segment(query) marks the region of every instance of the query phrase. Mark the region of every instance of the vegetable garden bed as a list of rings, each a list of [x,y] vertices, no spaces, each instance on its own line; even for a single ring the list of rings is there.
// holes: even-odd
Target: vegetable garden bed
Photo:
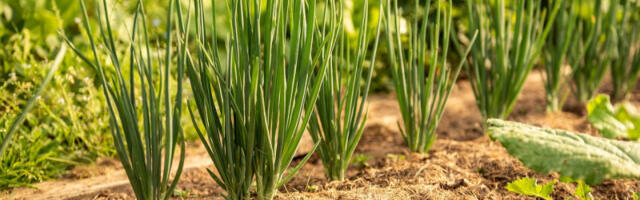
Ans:
[[[560,179],[558,174],[538,174],[525,167],[498,143],[492,141],[482,132],[481,121],[468,80],[461,80],[455,87],[437,131],[438,138],[427,154],[408,153],[395,123],[401,118],[394,95],[376,94],[369,98],[369,118],[360,143],[353,155],[361,160],[350,166],[345,176],[345,181],[329,181],[325,178],[323,167],[318,156],[314,155],[291,181],[281,188],[275,199],[523,199],[530,198],[503,189],[508,183],[523,177],[536,178],[541,184]],[[100,161],[94,165],[77,167],[63,178],[34,185],[40,189],[19,188],[0,195],[0,199],[133,199],[134,195],[117,160],[108,158]],[[543,83],[539,72],[533,72],[527,80],[522,93],[509,119],[534,125],[587,133],[597,136],[597,132],[586,119],[586,112],[570,101],[564,108],[571,111],[552,114],[545,114]],[[224,192],[207,173],[206,168],[214,169],[200,142],[189,144],[185,169],[173,198],[221,199],[220,194]],[[630,199],[633,191],[640,192],[640,180],[608,180],[599,185],[592,186],[592,196],[598,199]],[[570,183],[557,183],[552,196],[556,199],[570,198],[577,185]],[[640,99],[637,91],[632,93],[631,102],[638,106]],[[299,154],[292,164],[296,164],[304,157]],[[606,87],[602,90],[612,90]]]

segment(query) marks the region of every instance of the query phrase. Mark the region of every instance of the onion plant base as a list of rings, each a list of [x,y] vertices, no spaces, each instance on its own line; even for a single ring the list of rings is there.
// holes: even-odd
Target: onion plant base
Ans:
[[[318,145],[317,153],[321,159],[325,170],[326,179],[335,180],[343,180],[345,171],[347,170],[356,147],[362,135],[367,118],[367,113],[365,105],[368,95],[372,77],[381,30],[381,24],[382,17],[378,17],[378,24],[375,29],[369,27],[369,3],[364,3],[362,8],[364,12],[360,20],[362,26],[358,32],[356,43],[351,42],[352,38],[344,28],[340,29],[337,42],[334,48],[332,57],[321,61],[329,63],[319,95],[314,107],[314,115],[309,123],[308,131],[312,138]],[[370,52],[369,38],[371,38],[370,30],[376,31],[373,45]],[[343,16],[347,14],[342,12],[338,14],[343,20],[352,20]],[[337,1],[342,5],[348,2]],[[352,22],[346,22],[338,24],[338,26],[345,26],[341,24]],[[382,7],[382,2],[377,6]],[[361,83],[364,78],[364,84]]]
[[[421,8],[419,1],[415,1],[416,13],[423,13],[421,17],[414,16],[411,31],[408,35],[409,41],[405,43],[402,38],[407,37],[401,34],[400,21],[401,13],[398,7],[398,1],[387,1],[385,8],[385,17],[383,21],[386,28],[387,47],[396,95],[402,116],[402,122],[398,122],[399,129],[410,151],[415,152],[427,152],[435,140],[436,134],[436,128],[444,112],[444,109],[464,62],[460,62],[458,66],[449,66],[447,59],[451,37],[453,35],[452,2],[448,1],[448,7],[445,1],[436,0],[435,5],[435,19],[430,18],[432,0],[427,1]],[[473,46],[476,37],[474,33],[469,45]],[[462,54],[465,58],[472,48],[468,48],[466,52]],[[406,56],[404,44],[409,51]],[[422,25],[419,27],[418,19],[422,21]]]
[[[490,1],[486,0],[466,0],[470,20],[468,30],[477,31],[479,35],[478,43],[472,46],[471,58],[466,69],[469,76],[476,102],[484,120],[491,118],[505,119],[509,116],[523,87],[524,83],[540,53],[549,32],[560,7],[561,1],[554,2],[549,13],[543,12],[539,5],[541,0],[515,0],[506,5],[505,0]],[[506,12],[509,8],[515,12]]]
[[[166,32],[164,56],[152,55],[147,34],[147,23],[143,4],[141,0],[137,3],[130,35],[129,51],[123,57],[115,44],[106,0],[96,1],[95,12],[99,20],[98,26],[101,39],[94,39],[84,0],[79,0],[82,9],[83,27],[88,35],[93,59],[86,56],[67,39],[67,43],[85,63],[95,70],[103,87],[103,91],[110,116],[109,120],[116,151],[132,188],[137,199],[146,200],[157,200],[170,198],[180,178],[185,156],[185,146],[183,132],[181,127],[182,95],[182,82],[185,60],[185,51],[186,43],[179,42],[187,39],[181,37],[177,44],[177,52],[172,50],[173,41],[172,23],[174,5],[179,5],[179,1],[169,1]],[[171,94],[172,88],[170,84],[171,76],[170,71],[174,62],[177,67],[176,89],[175,94]],[[106,52],[98,51],[97,41],[101,41]],[[174,159],[178,156],[178,166],[174,168]],[[106,67],[112,67],[113,75],[107,72]],[[112,63],[107,65],[102,62],[106,58]],[[176,155],[176,149],[180,144],[180,154]],[[172,169],[177,169],[171,181]],[[123,72],[126,68],[129,73],[127,77]]]
[[[338,35],[339,10],[338,3],[334,1],[327,1],[321,9],[316,1],[297,0],[293,1],[281,0],[264,1],[260,0],[231,0],[226,2],[229,10],[228,17],[231,32],[224,46],[219,46],[217,41],[207,38],[217,38],[215,10],[213,5],[213,16],[206,16],[202,0],[196,0],[195,4],[196,34],[197,49],[193,55],[188,52],[187,73],[192,86],[197,112],[191,112],[192,120],[203,143],[218,173],[209,175],[227,192],[226,199],[246,199],[252,197],[247,194],[255,187],[256,199],[273,199],[277,189],[289,180],[310,157],[312,153],[307,154],[297,166],[290,168],[303,135],[314,113],[314,107],[320,91]],[[180,26],[181,32],[188,36],[186,26]],[[315,151],[319,143],[316,143],[311,152]],[[227,58],[219,58],[223,54]]]

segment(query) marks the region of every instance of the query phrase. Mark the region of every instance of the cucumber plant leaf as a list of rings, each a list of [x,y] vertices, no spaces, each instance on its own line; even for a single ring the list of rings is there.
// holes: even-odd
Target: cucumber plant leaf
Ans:
[[[538,185],[536,179],[526,177],[522,177],[524,178],[519,179],[507,184],[506,189],[512,192],[518,193],[523,195],[539,197],[548,200],[552,200],[551,193],[553,192],[556,181],[555,180],[551,182],[542,185]]]
[[[613,106],[610,102],[609,96],[605,95],[599,95],[588,102],[587,107],[588,116],[587,118],[589,122],[593,124],[593,126],[597,128],[602,136],[609,138],[626,138],[636,140],[640,138],[640,115],[634,106],[627,102]]]
[[[549,129],[495,119],[489,119],[487,123],[490,137],[500,142],[512,156],[516,157],[527,167],[541,173],[557,172],[561,175],[583,180],[590,185],[600,184],[604,179],[629,178],[640,179],[640,147],[640,143],[634,142],[613,140],[559,130]]]

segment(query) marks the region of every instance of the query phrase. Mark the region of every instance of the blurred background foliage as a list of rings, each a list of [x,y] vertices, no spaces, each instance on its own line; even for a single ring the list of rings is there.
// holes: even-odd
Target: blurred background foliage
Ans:
[[[57,74],[32,111],[27,116],[0,163],[0,188],[16,187],[58,176],[71,167],[80,163],[89,163],[101,156],[113,156],[115,151],[111,147],[111,140],[108,132],[107,114],[103,108],[103,95],[95,86],[93,70],[85,67],[72,56],[67,56]],[[48,61],[63,43],[58,34],[59,29],[78,35],[76,19],[79,9],[75,0],[29,0],[27,1],[0,1],[0,140],[4,139],[7,130],[50,67]]]
[[[0,189],[16,187],[59,176],[76,164],[89,163],[102,156],[114,156],[103,97],[93,69],[89,68],[78,58],[68,53],[55,79],[22,125],[0,165]],[[59,35],[64,34],[81,50],[89,52],[86,34],[80,27],[81,15],[78,0],[0,0],[0,140],[2,140],[7,129],[48,69],[48,60],[64,42]],[[374,31],[380,16],[379,0],[346,0],[345,9],[346,14],[344,27],[355,43],[359,31]],[[128,29],[137,0],[106,0],[109,7],[113,29],[119,42],[120,52],[126,53]],[[166,1],[143,0],[152,42],[156,39],[164,37],[163,32],[166,19]],[[388,59],[385,40],[381,39],[378,58],[373,75],[372,92],[387,92],[391,90],[391,72],[387,66]],[[456,31],[464,34],[467,21],[464,0],[453,0],[453,14]],[[208,38],[223,43],[229,34],[228,15],[217,15],[215,24],[218,38]],[[403,18],[423,15],[422,10],[413,8],[415,0],[398,0]],[[205,1],[205,13],[215,9],[219,14],[228,8],[223,0]],[[360,18],[363,13],[362,5],[368,1],[370,16],[368,30],[361,30]],[[95,35],[98,29],[93,12],[95,0],[86,0],[88,7],[90,19],[95,21],[91,25]],[[186,113],[183,119],[188,139],[196,138]],[[387,30],[394,31],[410,32],[412,22],[401,20],[400,30]],[[452,52],[449,58],[453,65],[460,61],[460,56]],[[591,11],[587,8],[580,8],[582,17],[589,19]],[[190,0],[180,0],[185,10],[190,6]],[[185,88],[188,98],[191,89]]]
[[[67,170],[79,164],[91,163],[100,157],[115,156],[108,124],[108,113],[105,109],[104,97],[97,81],[97,74],[69,51],[56,75],[56,76],[19,129],[0,163],[0,189],[28,186],[32,183],[60,176]],[[65,35],[77,46],[88,53],[87,33],[81,28],[81,15],[78,0],[20,0],[18,1],[0,1],[0,142],[10,125],[21,111],[26,102],[49,69],[49,60],[65,42],[60,35]],[[120,51],[124,53],[126,49],[128,30],[137,1],[133,0],[107,0],[115,36],[119,42]],[[153,0],[144,0],[151,40],[163,37],[166,17],[166,3],[159,3]],[[95,35],[98,29],[93,15],[95,0],[86,0]],[[184,126],[189,140],[198,138],[191,126]],[[225,16],[220,16],[217,24],[224,27]],[[192,125],[186,115],[183,119],[185,125]],[[214,9],[226,9],[223,3]],[[183,0],[186,9],[190,1]],[[225,33],[228,29],[218,28]],[[109,64],[106,58],[104,64]]]

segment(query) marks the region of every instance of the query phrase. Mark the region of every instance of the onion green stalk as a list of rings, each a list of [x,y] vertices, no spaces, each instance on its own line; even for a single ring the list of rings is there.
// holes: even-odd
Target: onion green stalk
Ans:
[[[92,52],[94,58],[87,57],[68,40],[67,42],[79,57],[96,70],[102,84],[110,115],[110,124],[116,150],[137,199],[151,200],[164,199],[169,199],[179,180],[185,157],[184,140],[180,122],[182,102],[182,82],[185,60],[185,48],[184,39],[176,41],[178,47],[175,54],[172,48],[172,23],[174,4],[178,5],[178,1],[170,1],[168,12],[164,55],[153,54],[147,34],[147,26],[142,1],[138,1],[131,29],[131,40],[126,53],[121,56],[114,41],[106,0],[96,2],[96,14],[101,40],[106,52],[104,56],[98,49],[96,41],[93,36],[84,0],[79,0],[83,13],[83,24],[88,34]],[[177,64],[177,88],[175,92],[175,99],[171,99],[170,74],[174,57]],[[174,159],[178,142],[181,148],[178,165],[173,180],[169,180],[174,167]],[[102,63],[103,56],[110,60],[115,72],[113,76],[105,73],[107,66]],[[129,75],[125,76],[123,72],[128,64]],[[140,91],[136,91],[136,83],[140,84]],[[162,70],[153,70],[158,67]]]
[[[611,36],[613,32],[612,25],[615,21],[615,12],[610,12],[604,13],[602,8],[603,0],[595,0],[593,7],[593,15],[587,19],[580,20],[576,34],[578,38],[571,46],[573,52],[569,52],[568,59],[572,69],[572,79],[571,90],[574,96],[579,103],[584,104],[596,94],[599,88],[606,71],[610,64],[611,64],[614,46],[614,37]],[[582,1],[578,4],[582,6]]]
[[[204,24],[215,22],[215,16],[207,17],[202,10],[202,0],[196,0],[196,26],[199,49],[186,69],[192,86],[198,116],[191,112],[193,121],[218,173],[210,174],[217,183],[227,191],[226,199],[248,199],[254,179],[257,199],[273,199],[279,187],[289,180],[313,154],[309,152],[296,167],[288,169],[299,146],[303,134],[313,114],[313,109],[319,93],[327,67],[334,48],[339,30],[338,22],[340,9],[334,1],[327,1],[324,9],[320,10],[315,0],[228,0],[227,5],[230,10],[229,16],[232,31],[225,46],[225,54],[221,54],[216,41],[208,41],[207,38],[216,38],[216,26],[211,26],[214,30],[206,30]],[[327,24],[326,28],[319,29],[320,24]],[[219,57],[226,54],[226,59]],[[322,17],[315,16],[318,12]],[[312,151],[318,146],[317,142]]]
[[[347,34],[343,28],[339,35],[339,40],[336,45],[330,60],[324,61],[329,63],[324,81],[315,106],[315,114],[310,121],[309,132],[315,142],[319,142],[317,152],[322,161],[326,177],[332,180],[343,180],[353,153],[362,135],[367,117],[365,109],[365,104],[370,87],[380,33],[381,26],[377,25],[376,37],[370,54],[371,58],[368,62],[368,68],[365,68],[368,47],[367,38],[369,38],[368,29],[368,3],[364,2],[364,12],[360,22],[361,26],[356,46],[350,45]],[[379,25],[382,18],[378,18]],[[360,82],[365,79],[364,85]]]
[[[560,10],[551,30],[549,37],[546,41],[544,52],[545,59],[544,68],[544,80],[546,108],[547,112],[556,112],[561,111],[567,96],[567,83],[570,82],[570,76],[566,75],[565,73],[569,67],[567,62],[567,58],[571,45],[577,37],[576,34],[576,24],[578,23],[579,17],[576,9],[572,7],[572,1],[568,1],[564,0],[561,4]]]
[[[622,19],[616,23],[613,29],[614,33],[615,42],[617,50],[611,66],[611,74],[613,86],[613,97],[616,99],[620,99],[627,98],[629,93],[635,86],[640,69],[640,50],[638,50],[640,43],[640,17],[638,14],[639,11],[637,3],[632,4],[630,0],[627,0],[622,6]],[[617,5],[612,8],[617,10]]]
[[[253,116],[257,111],[242,110],[238,105],[251,102],[252,98],[241,94],[236,97],[233,93],[237,92],[231,84],[233,78],[246,78],[245,74],[237,74],[237,67],[231,68],[233,66],[231,57],[227,57],[226,64],[219,56],[217,42],[205,43],[207,35],[205,27],[206,18],[202,0],[195,1],[196,30],[199,48],[195,57],[190,59],[189,65],[187,65],[187,72],[193,93],[193,100],[196,106],[198,115],[195,115],[192,109],[188,106],[193,124],[219,175],[208,169],[210,176],[228,193],[222,196],[228,200],[243,199],[249,199],[255,171],[255,160],[258,155],[255,150],[257,137],[255,123],[261,122]],[[224,53],[229,56],[233,55],[231,44],[227,43],[230,47]],[[216,38],[216,26],[209,32]],[[211,20],[215,22],[216,13]],[[210,7],[215,9],[215,4]]]
[[[444,1],[436,0],[435,20],[429,18],[432,0],[428,0],[422,8],[417,0],[414,7],[417,13],[422,9],[423,14],[421,18],[422,26],[418,25],[419,16],[414,18],[411,30],[407,36],[402,35],[400,25],[400,14],[396,0],[392,5],[388,0],[384,16],[389,56],[396,93],[402,116],[402,124],[398,123],[402,135],[410,150],[414,152],[427,152],[435,140],[436,136],[435,131],[444,111],[446,103],[462,67],[465,62],[461,62],[457,67],[449,66],[446,59],[449,49],[450,38],[452,34],[452,9],[450,0],[447,7]],[[403,37],[409,38],[409,42],[403,48]],[[476,39],[474,34],[471,41],[471,46]],[[464,57],[468,55],[471,47],[465,52]],[[409,49],[406,53],[404,48]]]
[[[479,35],[478,44],[472,46],[470,65],[466,68],[475,97],[477,105],[484,119],[493,118],[505,119],[510,114],[527,77],[533,67],[549,33],[553,22],[559,10],[562,0],[554,1],[551,13],[547,16],[540,6],[540,0],[513,0],[508,7],[503,0],[490,1],[486,0],[467,0],[467,6],[469,14],[469,32],[478,31]]]

